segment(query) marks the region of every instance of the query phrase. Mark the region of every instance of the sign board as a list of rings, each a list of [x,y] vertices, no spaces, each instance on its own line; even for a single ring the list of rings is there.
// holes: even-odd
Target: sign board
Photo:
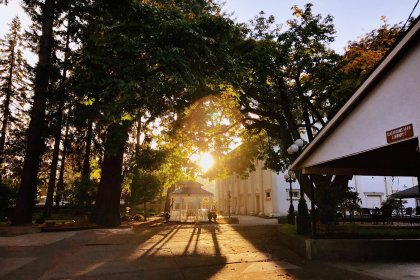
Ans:
[[[396,142],[400,140],[409,138],[413,136],[414,135],[413,130],[413,125],[411,124],[409,124],[386,132],[387,143],[391,143]]]

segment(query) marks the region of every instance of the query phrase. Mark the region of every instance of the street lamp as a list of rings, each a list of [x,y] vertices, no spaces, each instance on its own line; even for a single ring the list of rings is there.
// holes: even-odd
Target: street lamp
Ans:
[[[293,203],[292,198],[293,200],[292,186],[292,182],[295,182],[296,180],[296,176],[293,171],[289,170],[287,174],[284,175],[284,180],[290,184],[289,192],[290,200],[289,212],[288,217],[288,223],[292,225],[296,224],[295,223],[295,216]]]
[[[297,226],[297,233],[300,234],[309,234],[310,230],[310,226],[308,217],[308,208],[304,195],[303,187],[301,182],[299,182],[300,188],[300,196],[298,205]],[[300,151],[301,149],[304,145],[304,141],[301,139],[297,139],[287,150],[288,154],[292,155]]]

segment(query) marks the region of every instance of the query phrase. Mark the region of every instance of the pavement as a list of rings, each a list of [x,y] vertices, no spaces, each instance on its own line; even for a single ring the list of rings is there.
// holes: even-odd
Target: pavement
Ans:
[[[129,228],[107,229],[93,229],[82,231],[35,233],[13,236],[0,237],[0,279],[179,279],[362,279],[420,279],[419,264],[350,263],[307,261],[281,245],[278,239],[276,219],[267,219],[256,217],[239,216],[239,225],[219,224],[188,224],[162,223],[142,224]],[[377,264],[377,270],[372,269]]]

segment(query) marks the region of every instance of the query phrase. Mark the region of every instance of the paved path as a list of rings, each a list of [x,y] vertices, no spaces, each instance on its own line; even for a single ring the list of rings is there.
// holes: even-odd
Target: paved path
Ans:
[[[30,234],[12,237],[1,237],[0,242],[0,278],[5,279],[164,279],[325,279],[376,279],[320,262],[307,262],[289,250],[281,246],[278,240],[277,225],[250,226],[206,224],[202,225],[157,224],[153,226],[142,226],[131,229],[100,229],[75,232]],[[254,220],[242,218],[242,222]]]

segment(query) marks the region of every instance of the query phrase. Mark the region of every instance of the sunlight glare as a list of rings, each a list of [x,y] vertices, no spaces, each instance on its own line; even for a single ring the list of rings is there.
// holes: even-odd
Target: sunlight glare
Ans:
[[[213,159],[209,152],[204,154],[202,154],[200,160],[200,165],[203,171],[207,171],[212,167],[213,163]]]

